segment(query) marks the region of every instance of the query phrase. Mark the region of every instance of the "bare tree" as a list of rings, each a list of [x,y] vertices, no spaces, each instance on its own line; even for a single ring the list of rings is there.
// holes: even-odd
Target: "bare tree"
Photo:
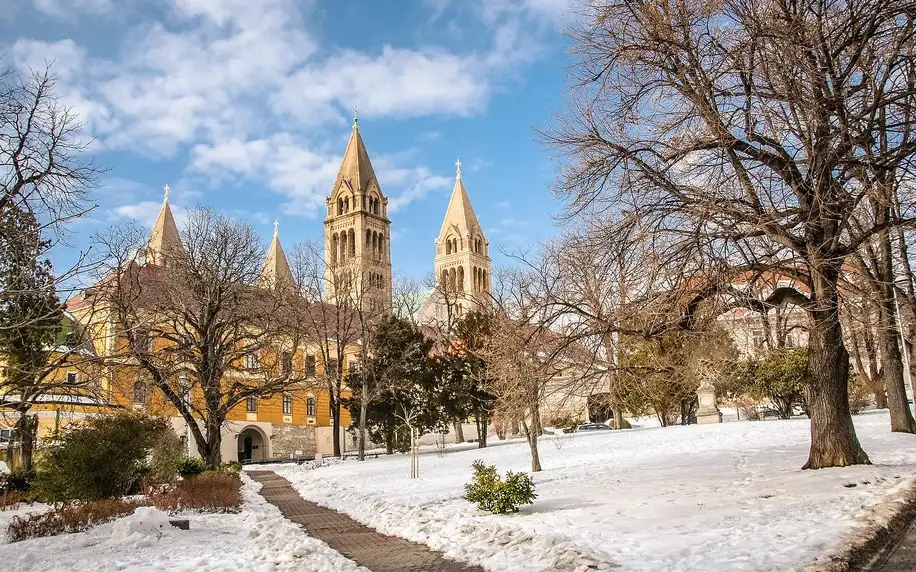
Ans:
[[[346,358],[360,340],[360,336],[371,332],[372,314],[383,309],[370,306],[370,297],[362,295],[367,292],[368,281],[357,264],[330,265],[325,258],[323,245],[305,241],[294,248],[291,263],[294,279],[307,304],[300,322],[305,336],[319,348],[324,368],[320,378],[328,392],[332,418],[333,456],[340,456],[341,415],[345,399],[344,395]],[[336,293],[333,299],[329,296],[332,292]]]
[[[104,362],[115,371],[131,372],[121,390],[138,402],[148,402],[147,387],[155,388],[186,422],[199,451],[209,467],[220,465],[221,430],[230,410],[250,398],[269,397],[303,383],[301,368],[294,367],[295,353],[300,344],[300,330],[290,317],[297,315],[298,300],[282,289],[260,287],[260,270],[264,260],[264,249],[256,232],[248,225],[206,208],[192,210],[181,233],[182,248],[163,253],[165,265],[143,265],[141,260],[146,233],[134,226],[119,226],[96,237],[96,245],[105,258],[105,269],[96,285],[88,289],[74,306],[85,315],[84,322],[106,332],[109,340]]]
[[[601,211],[606,218],[604,237],[609,244],[636,229],[666,238],[665,263],[682,264],[694,259],[696,275],[720,271],[777,271],[799,278],[810,293],[781,291],[809,313],[811,447],[805,469],[869,463],[857,439],[849,412],[847,380],[849,362],[839,318],[839,279],[845,259],[876,234],[914,221],[904,216],[872,221],[860,229],[849,224],[854,208],[876,194],[874,185],[861,185],[860,175],[876,165],[911,173],[914,142],[895,119],[912,115],[916,99],[916,76],[912,72],[913,15],[908,1],[852,2],[809,0],[799,2],[735,0],[714,4],[692,0],[663,4],[592,0],[584,4],[582,25],[572,31],[574,50],[580,58],[577,95],[569,115],[550,138],[570,159],[557,190],[569,199],[570,213]]]

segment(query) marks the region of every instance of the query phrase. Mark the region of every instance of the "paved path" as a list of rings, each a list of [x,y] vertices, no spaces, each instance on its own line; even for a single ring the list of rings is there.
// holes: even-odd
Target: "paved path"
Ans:
[[[286,518],[303,526],[310,535],[327,543],[330,547],[373,572],[484,572],[482,568],[448,560],[424,545],[411,542],[405,539],[384,535],[351,519],[344,514],[305,500],[295,491],[287,480],[271,471],[245,471],[251,478],[263,485],[259,493],[269,502],[277,506]]]
[[[907,529],[899,540],[896,546],[885,554],[873,565],[869,568],[869,572],[911,572],[916,571],[916,521],[910,523]]]

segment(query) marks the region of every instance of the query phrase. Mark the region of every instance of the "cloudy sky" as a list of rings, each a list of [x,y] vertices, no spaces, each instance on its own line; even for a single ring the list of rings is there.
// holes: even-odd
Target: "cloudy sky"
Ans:
[[[73,225],[72,247],[84,249],[93,230],[129,218],[151,225],[162,202],[162,185],[171,185],[170,202],[180,219],[183,210],[200,203],[215,205],[252,223],[267,241],[275,218],[280,220],[281,237],[288,250],[296,241],[322,238],[324,206],[351,128],[352,108],[358,107],[361,130],[390,206],[394,271],[423,278],[432,269],[433,246],[453,184],[456,158],[461,158],[465,183],[491,246],[518,247],[554,231],[550,214],[558,208],[548,189],[555,175],[548,151],[536,139],[533,127],[544,126],[562,106],[565,89],[566,42],[559,32],[564,23],[564,0],[0,0],[0,50],[7,64],[25,70],[53,61],[61,96],[81,114],[94,141],[94,156],[109,169],[93,198],[100,206],[86,219]],[[54,254],[59,267],[76,255],[61,248]]]

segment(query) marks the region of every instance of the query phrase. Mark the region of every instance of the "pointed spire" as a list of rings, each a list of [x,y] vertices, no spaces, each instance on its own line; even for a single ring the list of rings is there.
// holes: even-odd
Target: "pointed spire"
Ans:
[[[457,170],[455,184],[440,232],[439,239],[446,240],[451,228],[456,227],[461,235],[478,233],[482,236],[483,232],[470,201],[461,176],[460,160],[455,162]]]
[[[261,281],[263,286],[270,288],[278,286],[290,286],[294,284],[294,281],[287,258],[280,242],[278,229],[279,225],[278,220],[274,220],[274,234],[261,273]]]
[[[181,242],[176,223],[168,202],[170,188],[168,184],[163,187],[164,193],[163,204],[150,236],[146,251],[146,259],[148,264],[161,266],[167,264],[167,259],[169,255],[181,250]]]
[[[342,160],[337,178],[338,182],[342,179],[347,181],[353,190],[366,190],[370,182],[376,179],[365,144],[360,133],[358,123],[358,116],[354,116],[354,121],[350,138]],[[355,113],[359,110],[354,109]]]

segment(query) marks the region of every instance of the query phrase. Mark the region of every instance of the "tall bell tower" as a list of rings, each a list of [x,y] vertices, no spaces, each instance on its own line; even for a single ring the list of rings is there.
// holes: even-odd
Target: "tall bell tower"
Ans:
[[[359,130],[358,118],[354,118],[351,135],[337,176],[327,202],[327,216],[325,220],[326,296],[329,302],[336,304],[349,304],[367,309],[380,310],[390,309],[392,301],[392,278],[390,256],[390,221],[387,216],[388,199],[384,196],[370,161],[368,153]]]
[[[435,242],[436,250],[434,264],[439,290],[447,294],[447,303],[455,305],[456,314],[460,315],[489,302],[491,290],[491,260],[488,254],[489,243],[486,239],[472,206],[462,178],[460,161],[456,161],[456,180],[439,235]]]

